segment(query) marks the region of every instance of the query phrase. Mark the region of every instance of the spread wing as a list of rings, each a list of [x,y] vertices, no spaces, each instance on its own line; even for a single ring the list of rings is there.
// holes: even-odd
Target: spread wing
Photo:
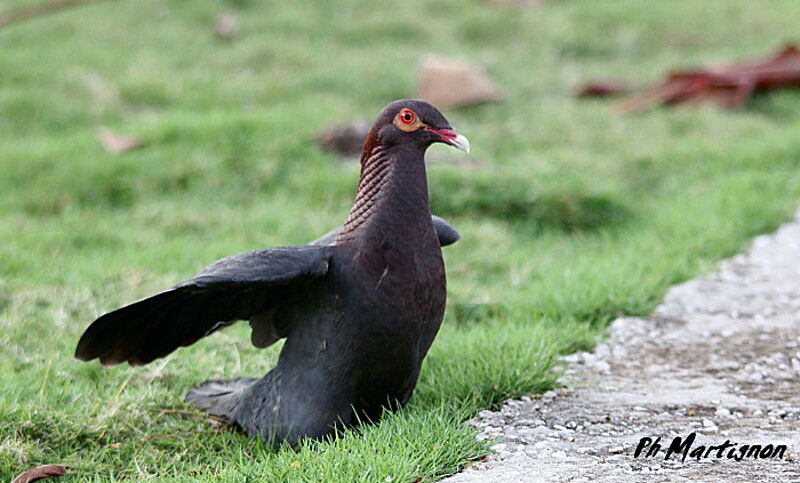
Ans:
[[[273,315],[284,305],[296,300],[298,294],[309,290],[327,275],[332,248],[325,246],[296,246],[255,250],[227,257],[210,265],[193,278],[165,291],[103,315],[92,323],[82,336],[76,349],[76,357],[86,361],[98,358],[106,366],[128,361],[131,365],[146,364],[157,358],[165,356],[181,346],[187,346],[221,328],[238,320],[249,320],[253,326],[253,343],[262,348],[287,335]]]
[[[445,220],[439,216],[432,215],[432,221],[438,237],[439,238],[440,246],[444,247],[452,244],[460,239],[460,235],[456,229]],[[331,231],[310,243],[310,245],[321,246],[326,246],[333,245],[336,237],[342,228],[340,227]]]

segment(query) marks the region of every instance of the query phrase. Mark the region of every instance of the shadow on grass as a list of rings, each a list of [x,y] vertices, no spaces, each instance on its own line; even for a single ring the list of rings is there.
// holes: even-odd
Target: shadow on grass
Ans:
[[[629,217],[630,211],[624,204],[610,195],[588,192],[582,187],[570,187],[554,191],[543,191],[528,180],[508,176],[486,175],[477,177],[455,176],[451,173],[431,189],[431,204],[433,212],[445,217],[470,215],[495,218],[512,223],[513,227],[528,231],[548,228],[568,232],[589,231],[621,223]]]

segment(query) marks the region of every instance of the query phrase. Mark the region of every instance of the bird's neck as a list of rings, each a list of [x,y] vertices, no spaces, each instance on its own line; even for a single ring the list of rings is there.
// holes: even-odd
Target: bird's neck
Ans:
[[[358,238],[417,237],[419,230],[426,230],[430,224],[430,213],[424,155],[424,151],[417,149],[397,146],[388,148],[380,145],[366,146],[361,159],[361,174],[355,201],[347,219],[337,239],[339,243]]]

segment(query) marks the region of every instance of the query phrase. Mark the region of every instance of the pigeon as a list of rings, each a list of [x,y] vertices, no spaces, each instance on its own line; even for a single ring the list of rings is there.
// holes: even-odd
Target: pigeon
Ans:
[[[167,355],[240,320],[250,321],[252,344],[261,349],[285,338],[276,366],[261,378],[207,381],[188,391],[186,402],[274,445],[296,445],[305,438],[320,440],[361,423],[378,421],[385,410],[398,410],[411,399],[423,361],[439,329],[446,304],[446,279],[441,247],[458,241],[459,233],[444,220],[430,213],[424,153],[432,143],[444,143],[469,153],[469,143],[434,106],[424,101],[409,99],[392,102],[381,111],[367,135],[362,149],[360,178],[354,203],[343,226],[306,245],[252,250],[218,260],[187,281],[95,319],[81,337],[74,355],[83,362],[98,359],[104,366],[126,362],[137,367]]]

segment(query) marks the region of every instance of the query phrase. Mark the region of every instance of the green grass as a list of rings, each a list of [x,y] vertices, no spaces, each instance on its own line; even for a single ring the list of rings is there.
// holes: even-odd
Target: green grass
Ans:
[[[749,238],[789,219],[800,190],[800,94],[785,92],[758,98],[746,112],[724,112],[713,108],[657,110],[635,117],[615,117],[606,102],[573,99],[570,90],[583,79],[620,78],[643,84],[676,67],[760,56],[797,37],[798,2],[736,0],[689,2],[558,0],[533,8],[507,9],[457,0],[374,2],[354,6],[347,2],[116,0],[60,13],[0,30],[0,351],[0,480],[39,464],[62,463],[72,467],[65,480],[156,477],[163,479],[406,481],[437,479],[487,451],[462,421],[506,398],[544,391],[555,384],[552,362],[557,355],[593,346],[613,317],[649,313],[670,285],[713,269],[715,261],[744,248]],[[259,442],[182,412],[184,389],[207,378],[264,374],[278,353],[250,348],[246,327],[233,328],[143,368],[103,368],[71,358],[79,334],[95,316],[188,277],[214,259],[251,248],[303,243],[338,225],[346,215],[357,178],[357,167],[339,162],[309,142],[325,125],[373,115],[389,101],[413,95],[417,61],[428,52],[481,62],[507,94],[506,102],[446,112],[452,123],[471,140],[474,150],[468,164],[432,163],[429,172],[433,209],[459,227],[463,240],[446,250],[450,300],[444,326],[432,349],[410,406],[380,423],[331,441],[275,452]],[[118,157],[106,153],[94,137],[100,125],[147,139],[147,147]],[[210,27],[216,13],[235,10],[240,15],[241,33],[231,42],[216,41]],[[443,147],[431,148],[430,158],[464,161]],[[13,1],[0,4],[0,13],[23,3]]]

